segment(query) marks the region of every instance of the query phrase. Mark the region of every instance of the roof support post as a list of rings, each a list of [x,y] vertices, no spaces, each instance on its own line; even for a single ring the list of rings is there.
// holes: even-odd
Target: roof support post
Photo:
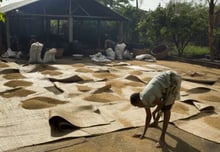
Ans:
[[[69,31],[68,29],[69,33],[69,41],[70,43],[73,42],[73,23],[72,10],[72,5],[71,0],[69,0],[69,23],[68,21],[69,25]]]
[[[69,17],[69,41],[70,43],[73,42],[73,18],[71,17]]]
[[[124,22],[122,21],[120,21],[119,34],[119,40],[120,42],[124,41]]]
[[[7,48],[10,48],[11,47],[10,36],[10,23],[9,18],[6,14],[6,36],[7,44]]]
[[[101,46],[101,36],[100,29],[101,31],[100,27],[100,23],[101,25],[100,20],[98,20],[97,23],[97,42],[99,49]]]

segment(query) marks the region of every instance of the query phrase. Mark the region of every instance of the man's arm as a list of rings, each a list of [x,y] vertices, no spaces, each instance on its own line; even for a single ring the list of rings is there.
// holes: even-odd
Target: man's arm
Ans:
[[[152,113],[154,120],[156,119],[156,115],[159,111],[160,113],[160,111],[165,104],[163,100],[163,98],[159,99],[158,99],[154,101],[157,106],[156,108]]]
[[[146,116],[145,123],[144,130],[141,136],[140,135],[140,139],[143,139],[146,133],[147,129],[149,126],[151,118],[151,113],[150,108],[145,108]]]
[[[161,115],[161,112],[160,114],[162,107],[163,109],[164,103],[162,98],[160,99],[155,100],[155,104],[157,105],[156,109],[152,112],[152,114],[154,122],[151,124],[149,125],[152,127],[157,127],[158,126],[158,122]]]

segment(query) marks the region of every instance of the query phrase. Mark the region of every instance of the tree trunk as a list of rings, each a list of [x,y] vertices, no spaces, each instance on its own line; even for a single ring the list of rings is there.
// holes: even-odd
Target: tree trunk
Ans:
[[[139,7],[138,2],[138,0],[136,0],[136,9],[140,8]]]
[[[210,58],[212,62],[214,59],[215,54],[214,41],[214,11],[215,5],[214,0],[210,0],[209,3],[209,24],[208,28],[209,36],[209,42],[210,54]]]

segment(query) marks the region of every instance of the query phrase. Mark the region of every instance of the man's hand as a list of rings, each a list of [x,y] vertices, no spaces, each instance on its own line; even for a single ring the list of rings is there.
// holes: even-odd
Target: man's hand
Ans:
[[[161,114],[161,110],[159,106],[157,106],[157,107],[152,113],[153,118],[154,122],[149,125],[149,127],[158,127],[159,117],[160,119]]]
[[[143,134],[139,133],[138,134],[134,134],[133,136],[134,138],[138,138],[143,139],[145,136]]]
[[[145,136],[145,132],[146,134],[147,129],[149,126],[151,118],[152,117],[151,114],[150,108],[145,108],[146,116],[144,129],[142,134],[137,134],[133,135],[133,137],[143,139]]]

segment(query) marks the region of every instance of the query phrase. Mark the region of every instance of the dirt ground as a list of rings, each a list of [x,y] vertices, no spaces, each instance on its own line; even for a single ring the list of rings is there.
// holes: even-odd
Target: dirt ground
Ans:
[[[143,127],[135,128],[128,129],[110,133],[91,137],[75,138],[67,139],[40,145],[36,145],[28,147],[21,148],[13,151],[14,152],[28,152],[32,151],[37,152],[47,152],[45,151],[54,152],[115,152],[161,152],[220,152],[220,144],[215,143],[201,138],[179,129],[172,124],[169,125],[167,133],[166,138],[167,145],[163,148],[155,148],[156,143],[159,138],[161,132],[162,124],[163,123],[159,123],[159,128],[149,128],[146,134],[146,137],[142,140],[132,137],[136,133],[142,132]],[[202,66],[189,64],[180,62],[168,61],[156,61],[157,64],[169,67],[176,71],[181,73],[188,72],[208,72],[208,73],[220,76],[220,69],[210,68]],[[56,62],[64,64],[70,62],[82,62],[82,60],[74,61],[61,59]],[[132,61],[128,61],[133,63],[138,64],[138,62]]]

